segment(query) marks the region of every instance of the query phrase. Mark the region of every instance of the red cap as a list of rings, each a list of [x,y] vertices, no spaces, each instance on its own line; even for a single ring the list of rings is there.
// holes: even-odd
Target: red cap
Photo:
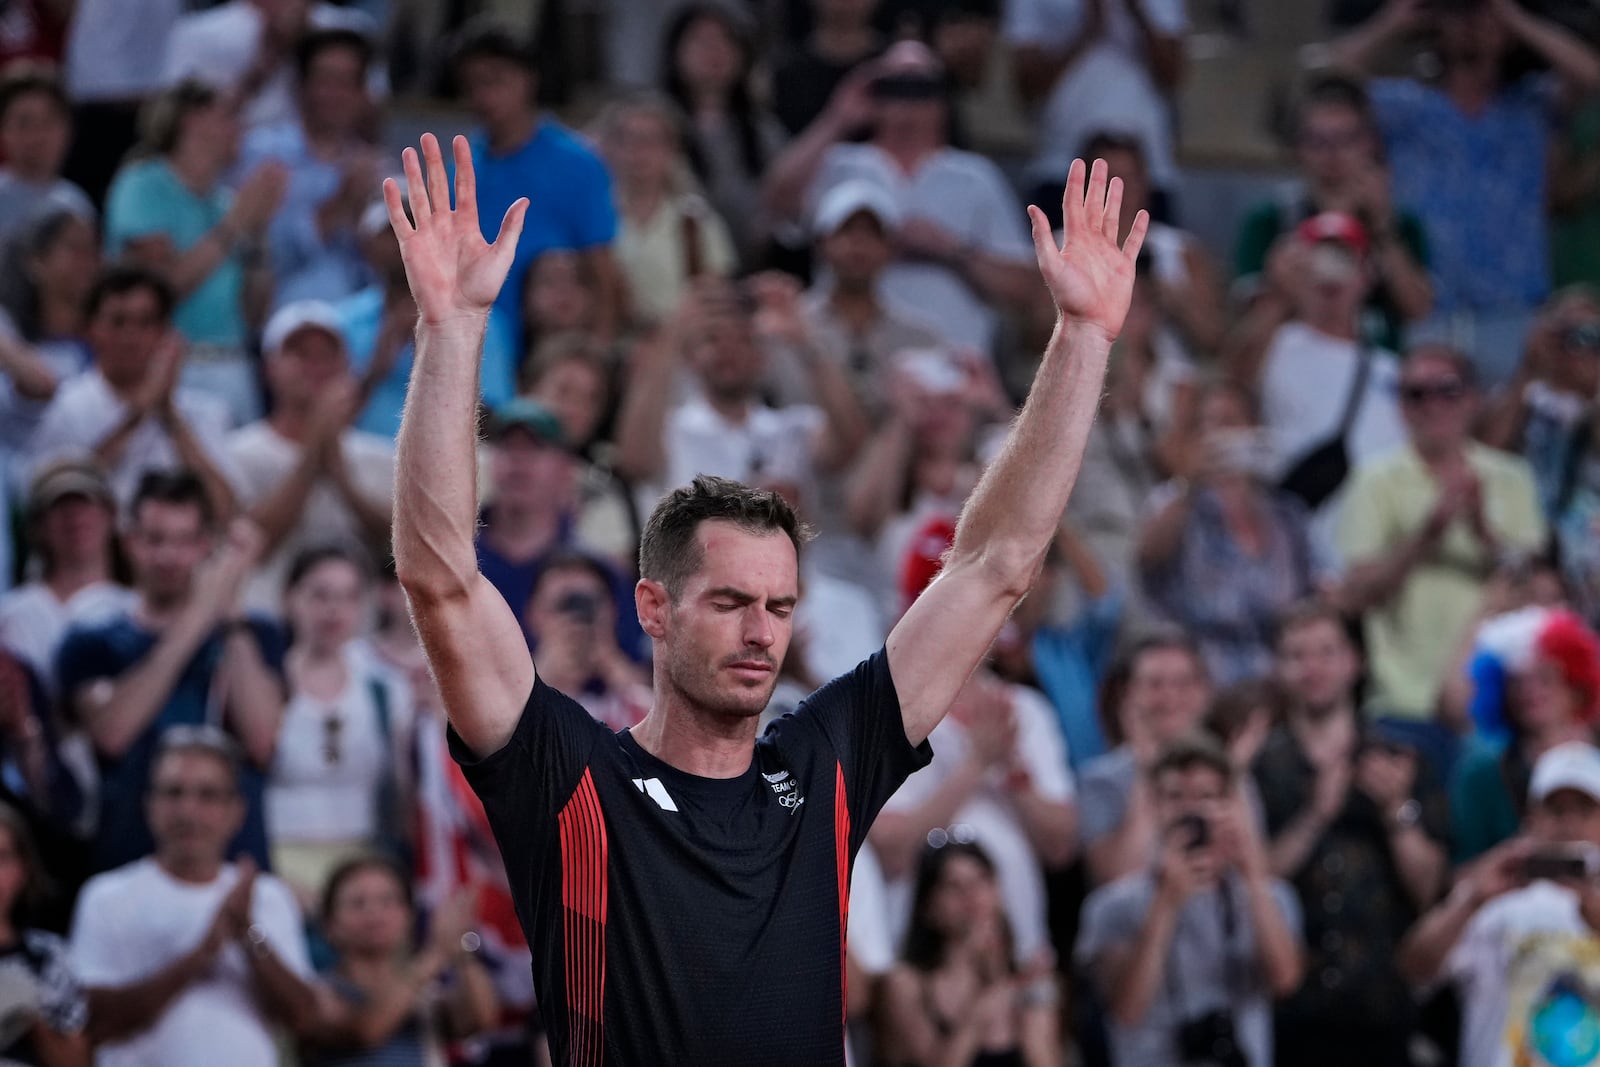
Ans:
[[[1361,256],[1365,256],[1369,250],[1370,242],[1367,230],[1355,216],[1346,213],[1329,211],[1315,215],[1303,221],[1297,229],[1297,235],[1303,240],[1309,242],[1334,241],[1343,244]]]
[[[903,606],[908,607],[934,579],[941,571],[944,553],[953,545],[955,537],[955,522],[948,517],[938,516],[928,520],[916,530],[909,543],[902,561],[899,575]]]
[[[1584,704],[1579,708],[1582,721],[1593,723],[1600,717],[1600,640],[1578,616],[1568,611],[1554,612],[1537,637],[1536,646],[1538,653],[1556,665],[1568,685],[1581,694]]]

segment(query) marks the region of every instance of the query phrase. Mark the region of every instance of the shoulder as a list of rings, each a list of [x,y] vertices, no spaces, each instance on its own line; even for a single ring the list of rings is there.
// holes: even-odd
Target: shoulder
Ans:
[[[118,171],[112,183],[107,202],[108,214],[117,203],[119,194],[124,197],[152,192],[167,184],[170,171],[160,159],[148,159],[127,164]]]
[[[1081,784],[1085,788],[1122,789],[1135,773],[1132,755],[1124,745],[1093,759],[1084,767]]]
[[[241,157],[247,161],[294,156],[299,156],[304,145],[303,129],[298,121],[283,121],[247,130],[240,145]]]
[[[343,327],[348,330],[354,325],[365,325],[381,317],[384,301],[382,290],[375,285],[335,301],[333,307],[336,315]]]
[[[579,168],[604,171],[604,165],[592,145],[573,130],[553,120],[545,120],[529,147],[535,153],[545,156],[548,161],[555,161]]]
[[[1010,191],[1003,173],[993,161],[983,155],[962,149],[946,148],[937,155],[932,164],[941,173],[990,187],[994,191],[1004,191],[1009,197]]]
[[[1479,471],[1481,476],[1508,482],[1525,482],[1531,485],[1534,480],[1531,468],[1525,459],[1518,455],[1483,445],[1472,445],[1470,455],[1471,462]]]
[[[89,911],[94,903],[121,900],[140,895],[151,884],[154,865],[150,859],[141,859],[117,868],[92,876],[85,884],[79,895],[78,908],[80,913]]]
[[[1124,876],[1093,891],[1086,900],[1084,907],[1085,923],[1092,917],[1101,921],[1112,923],[1130,916],[1141,915],[1147,910],[1154,892],[1154,882],[1147,872],[1140,871]]]

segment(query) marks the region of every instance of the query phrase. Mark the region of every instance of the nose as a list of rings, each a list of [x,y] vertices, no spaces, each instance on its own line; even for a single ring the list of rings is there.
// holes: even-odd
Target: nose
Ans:
[[[743,638],[746,644],[764,649],[771,647],[775,640],[775,636],[769,614],[761,604],[753,604],[746,610]]]

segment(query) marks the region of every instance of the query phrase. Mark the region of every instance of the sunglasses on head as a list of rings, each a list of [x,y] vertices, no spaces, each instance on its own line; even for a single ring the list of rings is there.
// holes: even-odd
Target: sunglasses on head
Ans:
[[[1408,383],[1400,385],[1399,394],[1402,403],[1420,405],[1434,400],[1445,401],[1456,401],[1466,396],[1466,387],[1460,380],[1423,383]]]

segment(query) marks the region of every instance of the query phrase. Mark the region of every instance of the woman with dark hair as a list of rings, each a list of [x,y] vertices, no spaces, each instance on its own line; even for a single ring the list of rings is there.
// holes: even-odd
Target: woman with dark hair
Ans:
[[[23,817],[12,807],[0,803],[0,1063],[44,1067],[87,1067],[92,1062],[85,1027],[89,1017],[86,995],[68,967],[66,945],[56,935],[21,926],[31,907],[39,903],[46,891],[47,877]]]
[[[891,1067],[1045,1067],[1061,1063],[1054,988],[1046,966],[1021,971],[1012,957],[1011,938],[993,863],[983,849],[951,832],[934,830],[918,867],[909,928],[901,961],[886,979],[886,1015],[882,1046]]]
[[[406,872],[387,857],[369,855],[352,857],[330,872],[322,897],[322,932],[338,956],[334,969],[326,974],[322,1019],[301,1060],[304,1067],[421,1067],[441,1061],[441,1041],[471,1037],[494,1024],[499,1009],[489,974],[473,955],[482,944],[478,934],[470,929],[473,899],[468,895],[450,901],[431,915],[428,939],[419,949],[414,943],[415,909]]]
[[[200,81],[183,81],[151,101],[143,114],[142,156],[122,168],[108,192],[105,215],[106,250],[110,256],[126,258],[162,273],[179,296],[173,324],[190,344],[182,373],[184,384],[209,391],[227,401],[236,424],[255,420],[262,409],[256,370],[246,351],[252,326],[266,308],[272,281],[262,268],[260,242],[284,195],[288,171],[276,161],[261,162],[231,192],[222,181],[237,157],[240,134],[236,103]]]
[[[409,687],[358,638],[371,610],[372,583],[367,562],[354,551],[337,545],[304,550],[291,564],[285,589],[285,614],[290,626],[290,646],[284,661],[289,690],[266,791],[265,810],[275,872],[292,887],[308,910],[332,868],[353,854],[377,847],[398,852],[406,847],[413,708]]]
[[[21,343],[27,345],[61,381],[86,369],[91,359],[85,339],[88,291],[100,273],[101,260],[98,237],[93,220],[72,209],[58,206],[30,218],[6,245],[0,265],[0,343]]]
[[[730,226],[741,262],[748,268],[758,267],[770,228],[759,189],[764,172],[785,141],[781,126],[753,97],[750,79],[755,55],[749,25],[727,5],[699,1],[682,7],[667,28],[662,66],[665,91],[690,119],[686,152],[690,166],[705,189],[715,211]]]

